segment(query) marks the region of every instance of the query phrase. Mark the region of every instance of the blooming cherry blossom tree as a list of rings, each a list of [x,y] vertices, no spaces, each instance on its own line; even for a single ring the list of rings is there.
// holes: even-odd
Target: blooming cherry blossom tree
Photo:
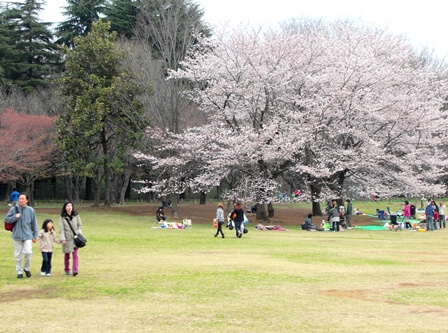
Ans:
[[[443,188],[433,184],[446,165],[444,152],[440,148],[446,143],[447,123],[442,107],[446,82],[437,77],[430,68],[418,62],[405,38],[366,25],[343,22],[328,24],[304,24],[297,28],[286,26],[277,31],[241,30],[215,35],[214,39],[202,39],[182,65],[182,69],[170,74],[173,79],[191,81],[192,89],[184,93],[210,118],[207,125],[191,128],[180,134],[165,133],[162,150],[168,149],[175,154],[165,158],[139,156],[153,161],[160,168],[169,167],[177,170],[170,182],[187,186],[203,189],[218,185],[220,180],[230,175],[239,179],[238,186],[231,188],[228,195],[233,197],[244,190],[248,192],[247,199],[258,203],[257,218],[265,218],[264,204],[276,200],[280,176],[288,172],[304,179],[310,187],[303,197],[316,201],[333,196],[343,196],[344,180],[352,177],[360,195],[379,193],[386,196],[405,193],[440,192]],[[168,186],[166,190],[171,191],[176,187]]]

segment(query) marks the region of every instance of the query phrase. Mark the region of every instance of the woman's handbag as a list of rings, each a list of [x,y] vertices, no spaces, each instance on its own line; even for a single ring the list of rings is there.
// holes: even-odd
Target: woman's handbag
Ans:
[[[85,246],[86,246],[87,241],[85,237],[84,236],[80,234],[76,234],[70,223],[68,219],[66,219],[67,222],[74,235],[74,241],[77,248],[81,248]]]
[[[76,234],[78,235],[74,235],[74,238],[75,244],[77,248],[81,248],[85,246],[87,242],[86,238],[81,234]]]

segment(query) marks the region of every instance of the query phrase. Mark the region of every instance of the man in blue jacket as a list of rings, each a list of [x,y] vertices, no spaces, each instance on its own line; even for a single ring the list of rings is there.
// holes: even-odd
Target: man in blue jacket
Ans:
[[[12,206],[16,205],[18,202],[19,192],[15,189],[17,188],[13,188],[13,190],[10,194],[9,198]]]
[[[429,231],[434,231],[434,220],[433,222],[434,211],[435,207],[432,206],[431,201],[428,201],[428,204],[425,210],[426,220],[426,229]]]
[[[12,206],[5,218],[6,222],[15,224],[12,234],[15,250],[15,257],[17,278],[23,278],[23,274],[25,274],[27,278],[31,277],[31,271],[30,269],[32,253],[32,242],[35,242],[38,235],[37,221],[35,212],[33,208],[27,205],[29,199],[28,194],[21,192],[18,198],[18,206]],[[22,267],[22,254],[24,258],[24,264]]]

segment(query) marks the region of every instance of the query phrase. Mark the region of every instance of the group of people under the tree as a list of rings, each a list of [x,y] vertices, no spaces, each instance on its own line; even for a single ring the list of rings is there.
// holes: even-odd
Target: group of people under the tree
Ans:
[[[335,232],[344,231],[347,229],[351,229],[352,227],[351,219],[353,212],[352,204],[350,199],[346,199],[347,205],[347,209],[343,206],[338,207],[335,199],[333,199],[327,207],[327,212],[328,216],[327,220],[328,224],[324,223],[319,227],[312,223],[312,219],[313,215],[309,214],[301,226],[303,230],[314,231],[316,230],[321,231],[327,229]]]
[[[346,210],[343,205],[338,208],[336,200],[334,198],[327,207],[328,218],[327,219],[329,225],[327,226],[330,231],[344,231],[352,228],[351,219],[353,212],[351,201],[347,199],[347,206]],[[434,200],[429,200],[425,210],[425,219],[421,221],[427,230],[431,231],[443,228],[446,228],[446,207],[442,200],[438,206]],[[415,228],[410,224],[411,214],[411,206],[406,199],[402,210],[403,222],[402,224],[403,228],[408,229]],[[312,223],[313,214],[308,214],[308,215],[304,222],[301,226],[303,230],[313,231],[314,230],[324,230],[325,224],[319,227]],[[401,226],[394,218],[389,225],[391,230],[395,230]],[[358,215],[363,214],[356,209],[354,214]]]
[[[309,214],[301,226],[303,230],[314,231],[327,229],[336,232],[344,231],[352,228],[351,218],[353,214],[360,215],[364,214],[357,209],[353,212],[352,204],[350,199],[346,199],[347,207],[342,206],[338,207],[336,199],[332,199],[327,206],[327,213],[328,215],[327,222],[320,226],[315,225],[312,220],[313,215]],[[446,207],[440,200],[440,207],[433,201],[429,201],[426,211],[426,224],[428,230],[433,230],[438,228],[437,223],[444,228],[446,227],[445,214]],[[231,230],[235,228],[236,237],[240,238],[248,230],[244,227],[245,215],[240,202],[234,203],[234,208],[228,216],[228,222],[227,226]],[[221,238],[225,238],[222,226],[225,222],[223,203],[219,203],[217,209],[215,218],[217,230],[213,237],[221,236]],[[412,228],[409,220],[411,217],[411,209],[408,201],[405,201],[403,211],[402,209],[404,219],[403,224],[405,228]],[[156,217],[158,222],[164,222],[166,219],[163,207],[159,207],[156,212]],[[256,212],[251,206],[250,212]]]
[[[228,223],[226,227],[231,230],[235,229],[235,233],[237,238],[241,238],[243,234],[248,232],[247,228],[245,228],[245,223],[246,217],[244,211],[240,202],[236,202],[234,205],[233,210],[229,213],[228,218]],[[221,203],[219,203],[216,212],[216,216],[215,218],[217,230],[213,237],[216,237],[221,234],[221,238],[226,238],[223,230],[223,226],[225,222],[224,209],[224,205]],[[160,206],[156,212],[156,218],[159,223],[162,223],[166,221],[166,217],[165,215],[163,206]],[[250,210],[252,211],[252,206]],[[254,208],[253,212],[255,212]]]
[[[70,275],[77,276],[79,269],[78,249],[75,244],[74,240],[75,234],[81,234],[82,230],[82,225],[80,216],[74,209],[73,202],[68,202],[64,203],[59,220],[59,239],[55,236],[55,231],[52,219],[45,219],[40,230],[38,230],[37,218],[34,209],[28,205],[29,197],[27,193],[15,193],[15,188],[10,198],[12,203],[8,213],[5,217],[5,222],[13,225],[11,238],[13,238],[15,266],[17,278],[30,277],[32,276],[31,268],[32,246],[36,241],[40,241],[40,249],[42,256],[42,263],[39,275],[49,277],[51,276],[52,260],[54,247],[53,243],[62,244],[62,251],[64,254],[64,271],[66,275]],[[70,271],[70,253],[72,256],[72,271]]]
[[[401,214],[397,211],[397,214],[392,214],[389,216],[390,222],[385,225],[391,230],[397,230],[402,228],[407,229],[414,229],[421,228],[425,229],[429,231],[437,230],[439,228],[446,228],[446,207],[442,201],[440,201],[438,206],[434,200],[428,200],[427,205],[425,209],[425,215],[423,220],[421,220],[419,225],[415,222],[411,224],[410,221],[411,218],[416,218],[415,213],[415,206],[412,207],[409,203],[409,201],[405,200],[401,215],[402,215],[403,219],[403,223],[401,224],[396,220],[396,216]]]
[[[425,216],[426,230],[433,231],[439,229],[446,228],[446,207],[442,201],[440,201],[438,206],[434,200],[429,200],[425,209]]]

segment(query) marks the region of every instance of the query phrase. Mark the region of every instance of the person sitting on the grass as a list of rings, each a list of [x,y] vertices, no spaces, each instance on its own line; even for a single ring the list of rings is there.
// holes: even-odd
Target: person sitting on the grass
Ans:
[[[165,222],[166,220],[166,219],[163,208],[161,207],[159,207],[156,212],[156,218],[158,222]]]
[[[301,225],[302,229],[303,230],[308,230],[306,231],[315,230],[318,228],[313,224],[312,219],[313,214],[308,214],[307,218],[306,218],[304,223]]]
[[[272,228],[272,230],[281,231],[287,231],[287,229],[282,227],[279,225],[274,225]]]
[[[253,227],[257,230],[271,230],[282,231],[286,231],[288,230],[284,228],[279,225],[266,225],[266,226],[261,223],[259,223]]]
[[[267,230],[265,226],[261,223],[258,223],[255,227],[256,230]]]

